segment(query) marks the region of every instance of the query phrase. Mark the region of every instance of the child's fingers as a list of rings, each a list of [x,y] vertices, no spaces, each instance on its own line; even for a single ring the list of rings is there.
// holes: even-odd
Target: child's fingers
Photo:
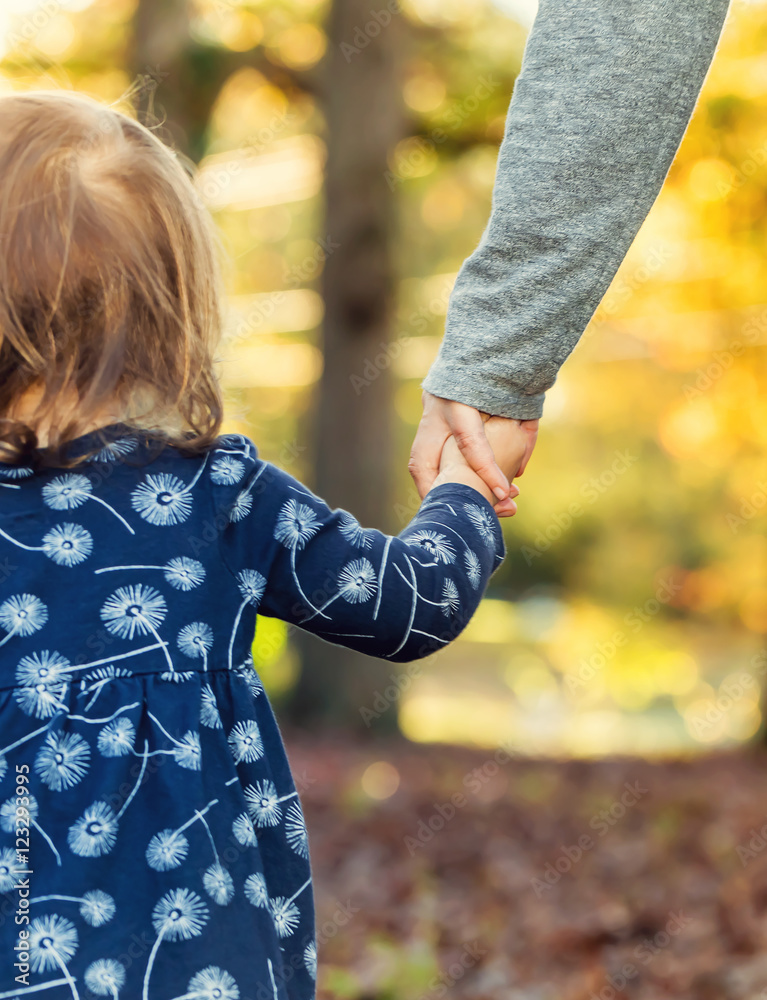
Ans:
[[[446,440],[449,436],[450,432],[446,424],[442,420],[430,415],[423,418],[416,432],[408,464],[408,468],[422,500],[431,487],[439,471],[441,454]]]
[[[495,511],[499,518],[514,516],[517,512],[517,506],[513,499],[506,499],[495,504],[494,507]]]

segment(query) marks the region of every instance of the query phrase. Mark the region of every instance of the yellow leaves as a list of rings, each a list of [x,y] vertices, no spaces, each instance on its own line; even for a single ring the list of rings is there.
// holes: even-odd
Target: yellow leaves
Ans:
[[[496,747],[509,740],[513,703],[511,699],[491,698],[485,693],[455,690],[425,678],[418,681],[404,697],[400,705],[398,719],[401,731],[405,737],[416,742],[443,742],[486,747]]]
[[[708,157],[697,161],[689,170],[687,181],[688,190],[692,197],[701,202],[712,202],[725,198],[732,192],[735,182],[736,175],[734,170],[730,164],[720,158]]]
[[[719,414],[708,397],[701,397],[678,405],[672,408],[661,418],[659,428],[659,438],[664,448],[674,457],[692,459],[706,463],[716,460],[718,462],[733,450],[732,442],[721,434]]]
[[[466,206],[466,196],[462,185],[457,180],[447,177],[437,182],[430,187],[422,202],[421,209],[421,215],[425,224],[434,231],[443,231],[451,229],[460,223]]]
[[[767,633],[767,587],[762,586],[751,589],[743,596],[739,606],[739,612],[742,622],[749,630],[760,634]]]
[[[327,45],[327,38],[322,30],[316,25],[309,23],[301,23],[292,26],[282,31],[275,40],[274,47],[283,63],[291,68],[300,69],[307,69],[316,64],[324,55]]]
[[[424,114],[436,110],[444,101],[446,94],[446,87],[443,79],[427,67],[423,67],[420,71],[413,74],[405,82],[403,88],[403,98],[407,106],[417,112]]]

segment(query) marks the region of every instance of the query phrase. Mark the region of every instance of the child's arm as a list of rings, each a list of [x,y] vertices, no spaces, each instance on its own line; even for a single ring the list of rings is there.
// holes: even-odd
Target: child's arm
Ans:
[[[374,656],[405,662],[424,657],[448,644],[463,630],[479,604],[490,577],[506,556],[500,523],[486,494],[473,486],[463,471],[445,469],[445,479],[433,487],[408,525],[396,537],[363,526],[344,509],[333,509],[289,474],[258,457],[254,444],[241,438],[247,471],[237,488],[218,488],[217,510],[231,509],[234,517],[219,536],[224,558],[235,575],[256,569],[266,577],[257,613],[286,620],[331,641]]]

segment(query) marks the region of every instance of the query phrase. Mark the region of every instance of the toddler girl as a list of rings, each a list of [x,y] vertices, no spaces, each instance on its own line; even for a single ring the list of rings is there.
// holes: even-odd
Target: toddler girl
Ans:
[[[455,638],[470,619],[505,552],[493,495],[448,442],[438,480],[409,525],[395,538],[363,526],[343,509],[332,509],[294,478],[262,458],[248,437],[220,434],[222,406],[212,363],[222,321],[216,232],[178,156],[134,120],[81,95],[43,91],[0,97],[0,700],[0,999],[42,993],[50,1000],[310,1000],[315,994],[316,961],[311,870],[304,818],[277,725],[250,656],[257,614],[277,617],[333,642],[399,663],[427,656]],[[498,462],[510,477],[520,459],[499,443]]]

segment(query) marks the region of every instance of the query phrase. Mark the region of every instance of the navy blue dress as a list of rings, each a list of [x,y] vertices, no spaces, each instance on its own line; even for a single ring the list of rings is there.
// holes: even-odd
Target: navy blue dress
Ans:
[[[276,617],[373,656],[404,662],[428,655],[454,639],[470,618],[505,551],[498,518],[489,502],[470,486],[444,485],[433,490],[405,530],[396,538],[362,526],[344,509],[333,509],[287,473],[260,458],[252,441],[239,435],[224,435],[203,456],[185,456],[176,448],[151,449],[151,440],[115,423],[100,451],[75,469],[32,469],[0,465],[0,999],[39,994],[49,1000],[312,1000],[317,966],[310,858],[302,809],[273,713],[250,655],[257,614]],[[81,456],[104,440],[88,434],[70,445]]]

